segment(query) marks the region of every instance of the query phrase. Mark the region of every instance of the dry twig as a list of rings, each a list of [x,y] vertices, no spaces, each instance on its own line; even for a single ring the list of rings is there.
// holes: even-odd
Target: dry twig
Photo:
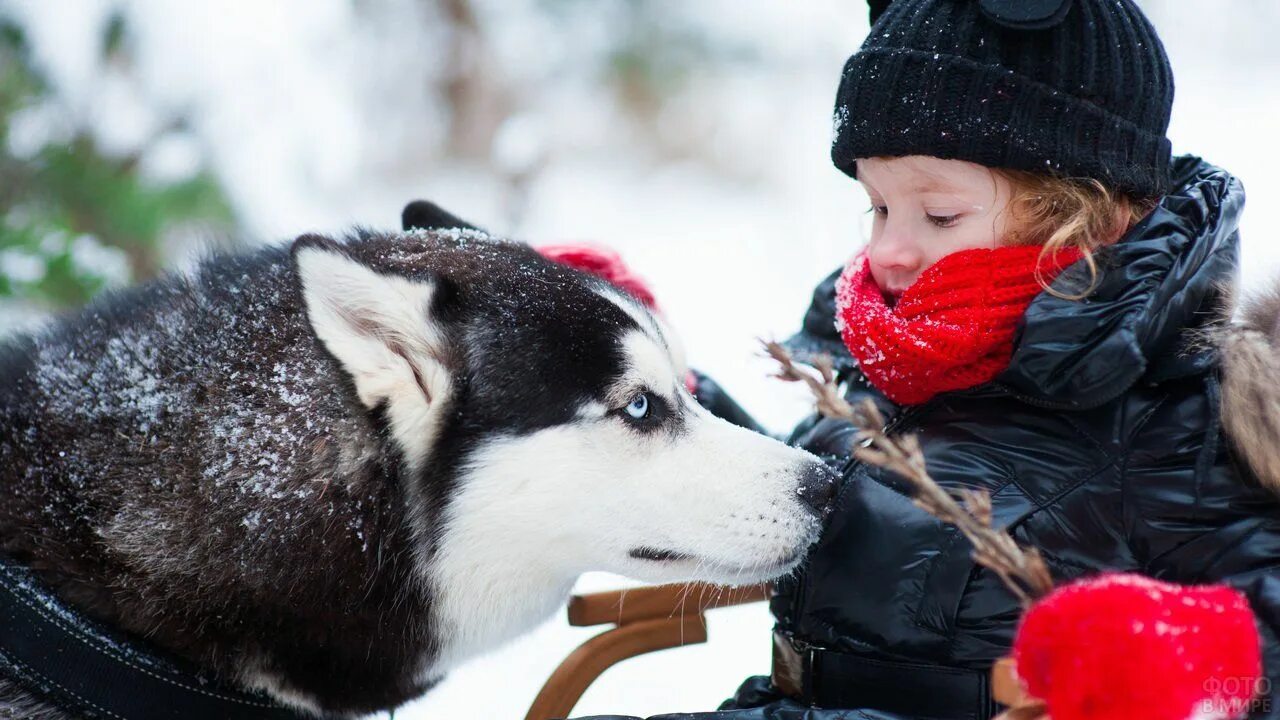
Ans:
[[[952,494],[941,487],[929,476],[919,444],[914,435],[890,436],[885,432],[885,419],[872,401],[866,399],[855,405],[849,403],[839,394],[830,358],[823,356],[816,361],[812,370],[797,364],[786,350],[775,342],[766,342],[765,349],[780,365],[777,377],[786,381],[804,382],[816,398],[818,411],[826,416],[848,420],[860,429],[852,452],[861,461],[890,470],[905,479],[912,489],[915,504],[941,520],[957,527],[974,546],[973,557],[977,563],[994,571],[1018,598],[1025,608],[1052,589],[1052,577],[1037,550],[1020,548],[1005,530],[992,528],[992,510],[990,497],[986,490],[964,488]]]

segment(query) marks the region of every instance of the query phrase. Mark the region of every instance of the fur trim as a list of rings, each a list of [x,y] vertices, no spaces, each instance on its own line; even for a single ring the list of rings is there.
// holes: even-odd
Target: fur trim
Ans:
[[[1219,340],[1222,362],[1222,387],[1221,412],[1226,432],[1238,453],[1261,483],[1280,494],[1280,382],[1280,302],[1280,280],[1261,291],[1239,294],[1234,303],[1230,322],[1226,323]]]

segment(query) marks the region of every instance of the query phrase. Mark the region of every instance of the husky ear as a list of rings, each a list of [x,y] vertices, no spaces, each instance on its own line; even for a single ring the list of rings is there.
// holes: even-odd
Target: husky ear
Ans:
[[[457,228],[471,230],[480,230],[479,228],[461,219],[432,202],[424,200],[416,200],[411,202],[403,209],[401,217],[403,231],[418,230]]]
[[[309,321],[318,338],[351,376],[361,402],[369,409],[386,402],[393,421],[425,422],[425,418],[413,416],[446,400],[450,385],[444,362],[444,339],[438,323],[432,321],[432,305],[437,293],[437,283],[414,281],[377,272],[349,256],[342,246],[323,237],[303,236],[294,241],[292,252]]]

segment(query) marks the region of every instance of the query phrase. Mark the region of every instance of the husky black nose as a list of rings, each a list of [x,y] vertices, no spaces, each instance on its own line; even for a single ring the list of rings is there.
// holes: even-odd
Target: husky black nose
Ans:
[[[820,520],[825,519],[831,510],[836,491],[838,474],[822,463],[814,463],[804,470],[800,478],[797,494],[804,505],[815,513]]]

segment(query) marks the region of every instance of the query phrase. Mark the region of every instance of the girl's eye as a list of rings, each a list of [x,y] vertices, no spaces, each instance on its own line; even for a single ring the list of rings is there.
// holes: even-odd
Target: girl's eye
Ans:
[[[927,214],[926,216],[931,223],[938,227],[950,227],[954,225],[959,216],[958,214],[946,216],[938,216]]]
[[[634,397],[624,409],[627,415],[633,419],[640,420],[648,416],[650,409],[650,401],[647,393],[640,393]]]
[[[879,215],[883,215],[887,216],[888,212],[887,206],[883,205],[873,205],[871,209],[872,212]]]

